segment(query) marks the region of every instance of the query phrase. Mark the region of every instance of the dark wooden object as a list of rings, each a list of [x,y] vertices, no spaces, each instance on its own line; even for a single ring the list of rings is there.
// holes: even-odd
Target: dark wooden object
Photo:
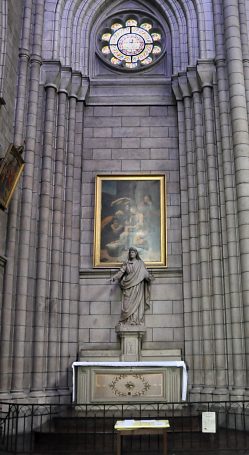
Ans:
[[[125,436],[149,435],[162,435],[163,439],[163,455],[167,455],[167,432],[169,428],[152,428],[146,427],[148,428],[127,429],[123,430],[116,430],[117,432],[117,455],[121,455],[122,447],[122,442],[121,438]]]

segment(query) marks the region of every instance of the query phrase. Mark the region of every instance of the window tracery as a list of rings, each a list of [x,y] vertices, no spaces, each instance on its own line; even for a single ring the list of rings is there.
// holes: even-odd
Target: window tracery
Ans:
[[[98,45],[99,54],[100,58],[110,65],[117,69],[126,70],[139,70],[147,67],[158,61],[163,55],[165,51],[165,40],[163,30],[154,18],[140,18],[131,14],[125,16],[111,19],[100,31]]]

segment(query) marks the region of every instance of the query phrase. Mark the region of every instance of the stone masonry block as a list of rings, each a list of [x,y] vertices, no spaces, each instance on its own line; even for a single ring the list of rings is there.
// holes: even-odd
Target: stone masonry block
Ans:
[[[136,127],[140,126],[141,121],[140,117],[134,117],[128,116],[130,117],[122,117],[122,127],[127,127],[129,126]],[[111,125],[114,126],[116,125]]]
[[[141,139],[141,144],[142,148],[173,148],[171,147],[176,148],[178,144],[178,142],[176,138],[169,138],[165,137],[161,138],[160,137],[152,138],[145,138],[145,137]]]
[[[157,126],[155,127],[150,127],[150,137],[156,138],[160,138],[169,137],[169,128],[167,127],[161,127]]]
[[[148,315],[147,318],[147,323],[149,327],[154,327],[152,328],[161,327],[183,327],[183,316],[181,315],[163,314],[165,315],[159,314],[161,315]]]
[[[139,149],[141,145],[141,139],[139,138],[133,137],[135,138],[122,138],[122,148],[125,149]],[[141,147],[144,148],[148,148],[146,147]],[[120,139],[115,139],[118,140]]]
[[[149,137],[149,129],[145,127],[120,127],[122,128],[113,129],[113,137],[129,138],[140,137]]]
[[[110,342],[110,335],[111,337],[110,329],[90,329],[90,343],[94,343]]]
[[[151,151],[151,159],[159,160],[160,159],[168,160],[170,157],[170,150],[167,148],[155,148],[157,149],[152,148]]]
[[[96,106],[98,107],[94,107],[94,116],[97,117],[99,116],[102,117],[112,116],[113,110],[113,108],[109,106]]]
[[[150,116],[154,116],[158,117],[167,116],[168,114],[168,107],[166,106],[151,106],[150,109]]]
[[[141,169],[141,161],[139,160],[133,160],[125,161],[125,159],[122,163],[122,170],[125,171],[136,171],[134,170],[140,171]]]
[[[173,283],[165,285],[159,284],[156,286],[152,286],[152,300],[157,300],[161,301],[162,300],[161,296],[167,296],[167,300],[176,301],[182,300],[182,285],[180,284],[176,284]]]
[[[98,171],[120,171],[121,169],[121,161],[117,160],[114,161],[110,160],[100,160],[96,161],[92,160],[90,161],[86,161],[84,162],[84,166],[85,170]]]
[[[121,138],[84,138],[84,148],[102,149],[105,148],[120,148],[122,144],[122,142]]]
[[[175,328],[173,332],[174,335],[173,336],[174,341],[184,341],[184,328],[178,327],[179,328]]]
[[[121,125],[121,117],[110,117],[106,116],[108,117],[85,117],[84,122],[84,126],[87,127],[92,127],[92,128],[96,127],[100,128],[101,127],[120,127]]]
[[[84,342],[88,343],[90,340],[90,330],[88,329],[79,329],[79,342]]]
[[[150,150],[148,149],[139,149],[135,151],[133,150],[135,149],[128,149],[114,150],[113,148],[112,153],[112,158],[114,159],[129,160],[133,160],[134,158],[138,159],[145,160],[150,158]]]
[[[142,170],[157,170],[166,171],[164,170],[171,171],[171,170],[174,171],[175,169],[175,165],[174,161],[170,160],[156,160],[150,159],[152,160],[147,160],[142,162]]]
[[[93,129],[93,136],[96,138],[111,138],[112,136],[112,128],[108,127],[98,128],[97,127]]]
[[[168,301],[164,300],[166,301],[156,301],[152,302],[152,310],[154,315],[161,314],[172,314],[172,301]]]
[[[90,313],[91,315],[100,314],[110,314],[110,302],[91,302],[90,305]]]
[[[153,341],[172,341],[174,333],[173,328],[153,328]]]
[[[144,117],[149,115],[149,107],[147,106],[115,106],[113,109],[113,115],[116,116],[121,116]]]
[[[148,117],[141,118],[141,126],[154,127],[166,127],[168,124],[168,118],[166,117],[150,117],[152,116]],[[174,120],[174,126],[175,124],[175,118]]]
[[[92,156],[93,160],[101,160],[99,159],[110,160],[112,157],[112,151],[109,149],[95,149],[93,150],[93,154]]]

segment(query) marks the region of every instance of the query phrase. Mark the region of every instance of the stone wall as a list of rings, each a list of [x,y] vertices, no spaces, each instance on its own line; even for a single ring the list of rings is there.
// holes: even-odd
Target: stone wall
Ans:
[[[169,348],[183,348],[183,314],[181,260],[181,229],[180,206],[179,171],[177,114],[176,106],[169,106],[89,106],[85,108],[84,125],[82,208],[81,285],[79,335],[79,341],[86,343],[115,343],[117,340],[114,328],[119,319],[121,294],[118,285],[109,285],[108,280],[112,272],[93,270],[93,246],[95,175],[99,173],[119,173],[136,174],[147,173],[151,174],[162,173],[166,174],[167,190],[167,200],[168,268],[163,270],[157,270],[155,283],[152,287],[152,307],[146,314],[147,333],[144,342],[144,347],[163,346]]]
[[[14,132],[13,128],[14,122],[14,114],[16,94],[18,67],[18,53],[20,41],[22,17],[23,1],[8,0],[7,2],[2,2],[0,10],[2,16],[0,22],[1,35],[0,44],[1,57],[0,60],[0,96],[1,100],[0,105],[0,158],[3,157],[9,144],[14,141]],[[3,292],[3,280],[6,261],[5,257],[6,253],[6,235],[7,213],[0,209],[0,309]]]
[[[4,49],[5,53],[4,58],[4,64],[1,70],[3,75],[2,92],[2,96],[5,104],[0,107],[0,122],[1,126],[0,131],[0,157],[3,156],[5,150],[10,142],[13,142],[13,136],[14,114],[17,85],[18,57],[18,53],[20,45],[21,29],[22,20],[23,0],[18,1],[12,0],[8,0],[5,15],[5,22],[6,26],[5,37],[5,44]]]

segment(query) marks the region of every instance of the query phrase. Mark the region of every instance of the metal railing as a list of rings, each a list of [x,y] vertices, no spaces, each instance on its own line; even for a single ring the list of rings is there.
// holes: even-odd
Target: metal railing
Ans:
[[[0,403],[0,415],[1,435],[0,454],[48,454],[52,453],[63,454],[103,454],[110,455],[115,454],[116,446],[116,435],[114,427],[116,420],[133,419],[168,419],[170,424],[168,435],[168,455],[182,454],[186,455],[210,453],[216,454],[223,453],[237,454],[249,449],[249,401],[220,402],[162,403],[154,404],[150,403],[114,404],[83,404],[79,405],[45,404],[24,404]],[[162,444],[160,436],[139,436],[131,438],[125,437],[122,453],[131,455],[139,453],[155,455],[161,453]],[[216,422],[216,431],[212,433],[202,433],[202,422],[203,412],[211,412]]]

